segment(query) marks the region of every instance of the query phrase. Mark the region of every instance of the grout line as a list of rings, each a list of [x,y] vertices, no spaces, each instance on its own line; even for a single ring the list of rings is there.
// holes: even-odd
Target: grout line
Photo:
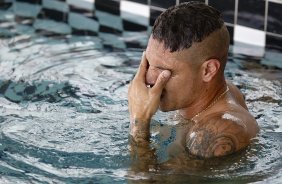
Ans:
[[[163,8],[154,6],[150,6],[150,8],[154,10],[165,11],[166,9],[167,8]]]
[[[265,0],[265,13],[264,26],[264,31],[266,32],[267,31],[267,27],[268,13],[268,0]]]
[[[277,37],[282,38],[282,35],[280,34],[268,32],[265,33],[268,35]]]
[[[176,5],[179,5],[179,0],[176,0]]]
[[[277,4],[282,4],[282,1],[280,0],[267,0],[270,2],[279,3]]]
[[[205,4],[207,4],[208,6],[209,0],[205,0]]]
[[[237,23],[238,13],[238,0],[235,0],[235,5],[234,18],[234,25],[238,24]]]
[[[227,26],[234,27],[234,24],[226,22],[223,23]]]

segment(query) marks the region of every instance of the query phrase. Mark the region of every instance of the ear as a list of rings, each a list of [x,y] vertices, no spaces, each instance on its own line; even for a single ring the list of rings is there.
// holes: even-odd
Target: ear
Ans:
[[[220,61],[216,59],[210,59],[206,61],[202,64],[202,78],[204,82],[210,82],[217,73],[220,67]]]

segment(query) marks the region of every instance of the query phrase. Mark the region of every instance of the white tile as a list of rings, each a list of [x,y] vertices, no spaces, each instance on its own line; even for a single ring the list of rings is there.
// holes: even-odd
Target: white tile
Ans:
[[[69,10],[68,4],[67,4],[64,2],[53,0],[43,0],[42,4],[44,8],[45,6],[46,8],[55,10],[63,12],[68,12]]]
[[[67,0],[68,5],[69,4],[83,9],[92,11],[94,8],[94,6],[95,0]]]
[[[265,46],[266,34],[264,31],[262,31],[247,27],[238,25],[235,25],[234,30],[234,41],[240,42],[248,44],[260,46],[264,47]]]
[[[90,30],[96,32],[98,32],[99,28],[99,25],[97,21],[93,19],[89,18],[86,17],[80,14],[76,13],[74,13],[70,12],[68,21],[70,26],[75,28],[77,29]]]
[[[121,1],[120,9],[121,11],[121,17],[126,20],[137,23],[147,26],[149,23],[150,11],[149,6],[133,2],[125,1]]]

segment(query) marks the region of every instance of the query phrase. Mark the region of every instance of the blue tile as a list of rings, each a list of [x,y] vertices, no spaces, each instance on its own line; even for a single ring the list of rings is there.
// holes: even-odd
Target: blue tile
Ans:
[[[41,5],[37,4],[33,4],[21,2],[15,1],[13,4],[13,10],[16,15],[24,17],[31,17],[36,18],[40,12],[42,7]]]

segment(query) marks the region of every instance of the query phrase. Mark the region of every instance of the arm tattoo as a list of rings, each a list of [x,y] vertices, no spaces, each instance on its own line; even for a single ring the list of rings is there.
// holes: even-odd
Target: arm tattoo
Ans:
[[[137,119],[133,119],[130,123],[130,134],[132,137],[134,142],[138,144],[142,144],[148,142],[149,142],[150,136],[150,126],[149,122],[145,121],[142,121]]]

